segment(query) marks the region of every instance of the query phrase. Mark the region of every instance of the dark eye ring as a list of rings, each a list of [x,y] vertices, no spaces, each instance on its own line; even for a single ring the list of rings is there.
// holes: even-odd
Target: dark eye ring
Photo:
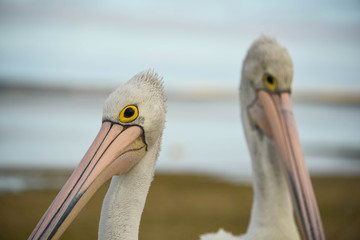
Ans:
[[[128,105],[130,106],[126,106],[120,113],[119,118],[120,121],[125,123],[133,121],[137,118],[139,113],[138,110],[137,106],[133,105]]]
[[[276,90],[277,86],[277,83],[276,78],[271,75],[267,73],[265,73],[263,77],[264,84],[267,89],[271,91],[272,91]]]

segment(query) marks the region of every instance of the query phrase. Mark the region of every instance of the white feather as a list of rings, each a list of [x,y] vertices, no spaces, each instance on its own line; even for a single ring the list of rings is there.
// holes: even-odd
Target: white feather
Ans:
[[[206,234],[201,236],[200,240],[233,239],[253,240],[256,239],[278,240],[287,239],[299,239],[299,235],[293,214],[293,210],[289,193],[274,142],[268,138],[259,136],[250,123],[248,112],[248,106],[251,105],[255,98],[257,89],[264,88],[263,77],[264,73],[270,73],[278,79],[278,88],[290,90],[293,73],[293,67],[291,59],[286,49],[280,46],[275,40],[265,36],[262,36],[254,42],[249,49],[243,64],[240,88],[240,97],[242,121],[252,161],[253,174],[254,198],[250,222],[246,234],[240,238],[232,235],[220,229],[218,233],[214,234]]]
[[[144,129],[145,139],[148,151],[145,155],[128,173],[118,176],[113,176],[110,186],[103,203],[99,228],[99,239],[135,240],[138,239],[139,227],[141,217],[150,185],[153,179],[155,166],[160,150],[162,134],[164,128],[166,107],[165,104],[166,99],[164,93],[161,79],[157,74],[152,71],[144,71],[134,76],[133,78],[113,92],[105,102],[103,116],[103,120],[110,120],[114,122],[119,122],[119,114],[123,108],[129,105],[137,105],[139,112],[139,116],[131,124],[139,125]]]
[[[232,234],[223,230],[224,229],[220,228],[217,233],[210,233],[204,234],[200,236],[200,240],[241,240],[241,237],[239,236],[235,236]]]

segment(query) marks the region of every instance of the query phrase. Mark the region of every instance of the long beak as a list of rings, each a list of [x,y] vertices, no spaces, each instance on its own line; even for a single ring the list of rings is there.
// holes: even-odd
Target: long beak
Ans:
[[[254,107],[252,113],[258,120],[257,124],[267,136],[274,139],[278,149],[279,155],[282,160],[293,202],[300,230],[306,239],[325,239],[323,228],[314,193],[310,178],[305,163],[297,130],[291,103],[290,94],[286,92],[278,93],[270,93],[264,90],[257,91],[257,97],[261,107]]]
[[[97,136],[80,163],[43,216],[29,238],[33,240],[44,239],[58,239],[67,228],[76,216],[100,186],[114,175],[124,174],[128,171],[142,158],[146,151],[146,145],[143,139],[144,135],[142,128],[137,126],[132,126],[124,127],[118,124],[108,122],[104,122]]]

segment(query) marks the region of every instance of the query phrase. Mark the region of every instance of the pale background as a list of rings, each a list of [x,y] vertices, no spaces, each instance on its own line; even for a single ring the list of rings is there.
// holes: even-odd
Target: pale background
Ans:
[[[251,177],[251,165],[241,125],[237,95],[242,61],[250,44],[263,33],[274,37],[287,48],[294,62],[294,107],[301,139],[307,163],[313,175],[360,175],[360,161],[360,2],[348,0],[342,1],[229,1],[64,1],[8,0],[0,3],[0,169],[35,168],[74,168],[87,150],[100,127],[101,121],[102,105],[108,93],[140,71],[151,68],[164,77],[164,84],[168,98],[168,113],[162,151],[156,170],[164,172],[187,172],[212,174],[236,181],[249,181]],[[0,188],[26,188],[27,184],[17,178],[0,175]]]

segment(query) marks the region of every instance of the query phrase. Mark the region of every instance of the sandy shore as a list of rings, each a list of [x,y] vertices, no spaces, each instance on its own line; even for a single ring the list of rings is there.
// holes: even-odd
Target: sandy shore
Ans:
[[[197,239],[201,233],[217,231],[220,226],[236,234],[244,233],[248,223],[252,200],[252,187],[224,182],[211,177],[188,175],[173,175],[157,174],[149,193],[140,228],[140,239],[172,240]],[[358,178],[314,178],[313,182],[328,240],[334,239],[360,239],[360,177]],[[35,190],[15,193],[0,193],[0,239],[26,239],[29,235],[46,209],[57,194],[57,190]],[[107,183],[87,205],[65,233],[62,239],[97,239],[97,232],[101,203],[107,188]]]

